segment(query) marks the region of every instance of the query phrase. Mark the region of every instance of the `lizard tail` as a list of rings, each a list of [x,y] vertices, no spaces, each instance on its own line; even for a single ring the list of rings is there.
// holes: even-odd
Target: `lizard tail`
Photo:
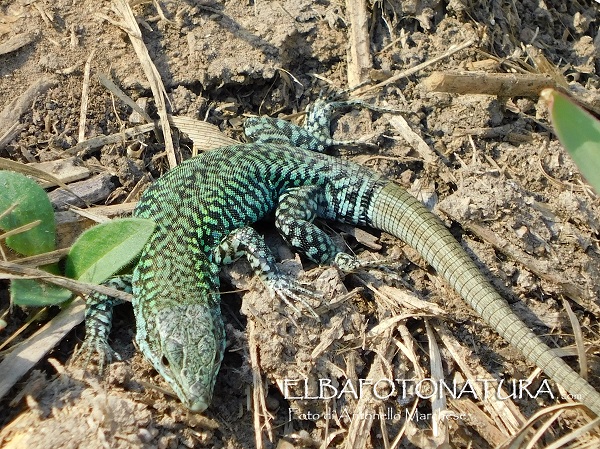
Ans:
[[[422,256],[492,328],[524,355],[526,359],[544,371],[548,377],[564,388],[572,395],[600,417],[600,393],[563,361],[522,322],[484,276],[439,219],[427,210],[425,206],[397,184],[390,182],[375,196],[370,208],[370,217],[374,227],[396,236],[418,251]]]

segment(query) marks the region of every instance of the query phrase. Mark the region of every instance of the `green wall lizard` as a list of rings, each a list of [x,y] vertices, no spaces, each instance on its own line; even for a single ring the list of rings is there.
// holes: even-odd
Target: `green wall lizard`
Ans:
[[[144,355],[167,381],[184,404],[192,411],[201,412],[209,406],[225,347],[225,334],[220,310],[219,267],[244,254],[269,287],[287,302],[289,298],[301,301],[303,295],[311,293],[280,273],[266,245],[250,225],[274,210],[279,233],[299,252],[318,264],[336,264],[343,269],[354,268],[358,261],[336,248],[329,236],[312,224],[315,217],[379,229],[398,237],[414,248],[484,319],[489,325],[550,377],[600,417],[600,394],[585,380],[552,352],[512,311],[437,217],[399,185],[361,166],[321,153],[334,142],[329,131],[331,114],[335,108],[359,103],[318,101],[310,111],[304,129],[277,119],[248,119],[245,134],[254,139],[253,143],[227,146],[207,152],[184,162],[159,179],[145,191],[134,212],[135,216],[153,219],[158,225],[142,253],[131,280],[134,297],[133,306],[136,319],[136,341]],[[99,352],[101,364],[113,354],[107,341],[115,301],[100,295],[88,298],[86,317],[86,338],[82,351]]]

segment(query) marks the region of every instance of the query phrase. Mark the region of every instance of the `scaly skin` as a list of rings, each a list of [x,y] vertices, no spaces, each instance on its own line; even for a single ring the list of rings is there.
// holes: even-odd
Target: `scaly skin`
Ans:
[[[212,252],[226,236],[237,229],[261,219],[274,209],[280,196],[291,188],[307,185],[319,186],[332,195],[328,205],[318,214],[324,218],[358,224],[367,224],[362,208],[350,205],[345,213],[340,212],[340,205],[352,197],[360,206],[368,203],[373,191],[381,188],[379,176],[361,167],[324,155],[283,145],[265,144],[246,144],[209,151],[187,161],[165,175],[145,191],[133,215],[156,220],[156,229],[142,254],[133,276],[134,310],[137,328],[136,341],[146,357],[169,383],[185,405],[193,411],[202,411],[208,406],[223,353],[225,340],[219,305],[219,267],[212,260]]]
[[[256,143],[228,146],[202,154],[185,162],[161,178],[146,190],[135,211],[136,216],[155,220],[157,227],[141,256],[133,276],[134,309],[137,327],[136,340],[141,350],[190,410],[200,412],[209,406],[225,346],[225,338],[219,305],[219,267],[245,251],[250,253],[249,260],[276,291],[282,289],[287,296],[296,289],[293,283],[279,274],[268,251],[247,226],[276,210],[276,225],[288,242],[311,260],[320,263],[348,264],[349,257],[338,251],[326,235],[311,223],[315,217],[380,229],[400,238],[416,249],[433,268],[500,334],[532,362],[600,417],[600,394],[558,357],[517,317],[439,220],[400,186],[359,165],[298,147],[308,147],[318,151],[332,142],[324,128],[329,125],[330,110],[311,112],[308,129],[322,132],[315,139],[301,129],[280,121],[250,121],[246,132],[260,139]],[[90,346],[100,352],[108,346],[105,340],[91,342]],[[91,324],[87,331],[99,340],[108,332],[95,331]],[[89,315],[99,314],[92,305]]]

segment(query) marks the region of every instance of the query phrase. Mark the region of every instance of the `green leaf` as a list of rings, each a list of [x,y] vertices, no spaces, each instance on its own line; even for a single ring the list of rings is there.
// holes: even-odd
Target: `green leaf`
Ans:
[[[559,140],[572,157],[582,174],[595,190],[600,193],[600,122],[592,115],[569,99],[566,95],[552,89],[544,89],[541,96],[548,104],[553,125]]]
[[[71,298],[72,292],[65,288],[31,279],[12,279],[10,288],[11,300],[13,304],[21,306],[38,307],[61,304]],[[39,267],[52,274],[61,274],[57,263]]]
[[[11,302],[16,305],[34,307],[40,307],[60,304],[68,300],[72,295],[71,290],[54,285],[40,282],[30,279],[12,279],[10,289],[11,297]]]
[[[52,206],[45,191],[33,180],[19,173],[8,171],[0,171],[0,213],[7,210],[12,206],[16,206],[0,219],[0,228],[5,231],[9,231],[39,220],[38,225],[28,230],[6,238],[6,245],[15,251],[26,256],[30,256],[54,250],[56,238],[56,227],[54,213]],[[71,297],[71,292],[64,288],[27,279],[13,279],[11,283],[10,291],[11,303],[20,306],[31,306],[38,307],[62,303]],[[54,264],[41,268],[54,274],[58,274],[58,266]]]
[[[0,219],[0,230],[9,231],[37,220],[41,220],[40,224],[29,230],[7,238],[6,245],[22,255],[29,256],[51,251],[55,249],[56,227],[53,208],[45,191],[32,180],[21,174],[9,171],[0,171],[0,213],[15,204],[15,209]]]
[[[118,219],[91,228],[81,235],[73,245],[67,258],[66,271],[66,276],[86,282],[100,283],[116,273],[132,261],[141,251],[154,229],[155,223],[151,220],[134,218]]]

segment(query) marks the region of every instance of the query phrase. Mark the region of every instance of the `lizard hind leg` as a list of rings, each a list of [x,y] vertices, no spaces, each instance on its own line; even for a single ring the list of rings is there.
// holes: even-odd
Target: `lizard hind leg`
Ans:
[[[330,264],[341,251],[329,236],[312,222],[318,216],[324,216],[325,205],[322,199],[321,187],[309,185],[289,189],[280,196],[278,206],[275,212],[275,225],[284,239],[296,250],[312,261],[319,264]]]
[[[331,264],[346,273],[367,269],[374,269],[389,273],[389,265],[398,263],[396,259],[377,260],[371,261],[360,260],[356,257],[341,250],[334,242],[331,237],[312,222],[318,216],[326,216],[325,210],[326,206],[321,197],[321,188],[314,186],[303,186],[290,189],[281,195],[278,207],[275,213],[275,224],[284,239],[295,249],[312,261],[319,264]]]
[[[269,117],[249,117],[244,124],[245,135],[253,142],[286,145],[317,152],[324,152],[330,147],[337,145],[366,145],[364,141],[341,141],[333,139],[331,132],[331,123],[334,113],[339,109],[350,107],[361,107],[380,112],[397,112],[393,110],[372,105],[360,99],[337,101],[333,101],[329,98],[320,98],[307,107],[307,116],[303,128],[287,121]]]
[[[249,117],[244,124],[244,130],[246,135],[251,141],[262,144],[267,143],[285,145],[290,145],[294,147],[317,152],[323,152],[334,143],[332,139],[322,135],[315,135],[311,131],[284,120],[267,117]]]
[[[318,318],[316,313],[303,297],[308,297],[316,299],[321,299],[320,295],[314,291],[306,288],[296,281],[280,271],[271,252],[262,238],[252,227],[247,226],[238,229],[227,235],[213,251],[213,261],[218,265],[224,265],[229,264],[241,257],[245,256],[256,275],[262,280],[272,293],[276,294],[279,298],[297,313],[301,313],[291,300],[301,303],[310,313],[313,317]]]
[[[373,145],[361,140],[356,140],[344,141],[333,139],[331,132],[331,123],[334,115],[337,110],[347,108],[363,108],[382,113],[396,113],[399,111],[374,105],[360,99],[350,99],[333,101],[332,97],[321,97],[307,107],[307,115],[303,129],[314,138],[326,145],[326,147],[336,146],[357,145]]]

